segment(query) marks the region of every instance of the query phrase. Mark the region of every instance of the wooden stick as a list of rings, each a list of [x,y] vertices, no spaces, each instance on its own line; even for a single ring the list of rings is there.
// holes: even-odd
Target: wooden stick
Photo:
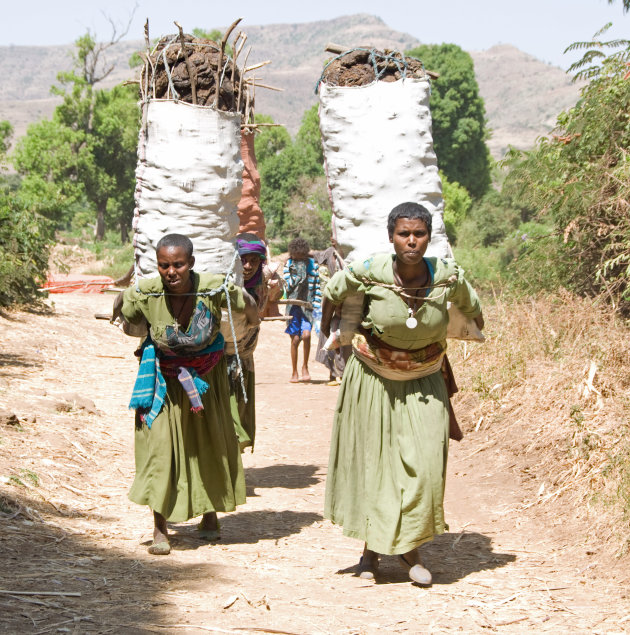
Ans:
[[[10,595],[33,596],[52,596],[75,597],[81,597],[82,594],[79,592],[61,592],[39,591],[15,591],[0,589],[0,593]]]
[[[284,92],[285,88],[280,88],[264,84],[259,83],[255,82],[256,78],[251,78],[251,80],[249,79],[245,80],[246,82],[247,83],[252,85],[253,86],[259,87],[279,92]]]
[[[241,41],[239,45],[238,49],[235,53],[234,59],[236,60],[236,58],[241,52],[244,47],[248,37],[245,33],[241,32],[239,34],[241,37]]]
[[[232,59],[231,83],[233,88],[232,97],[232,108],[234,111],[235,105],[236,93],[236,89],[234,83],[236,67],[236,61],[244,43],[239,47],[237,49],[237,45],[242,36],[244,35],[242,31],[239,31],[233,43],[233,49],[234,53]]]
[[[284,126],[282,124],[272,123],[246,123],[248,124],[243,124],[243,126],[252,127],[280,127]]]
[[[184,58],[189,76],[191,86],[192,98],[192,103],[197,106],[196,83],[196,70],[194,70],[187,53],[185,45],[184,33],[182,27],[176,20],[174,23],[177,27],[179,31],[179,37],[181,48]]]
[[[246,99],[245,110],[244,121],[249,124],[250,110],[250,92],[246,90]]]
[[[228,28],[221,39],[220,48],[220,52],[215,76],[216,90],[214,107],[218,110],[220,93],[221,75],[221,69],[226,42],[231,33],[242,19],[243,18],[238,18]]]
[[[144,89],[145,93],[144,97],[147,98],[148,94],[149,84],[148,85],[149,80],[148,76],[149,72],[150,60],[150,55],[151,51],[149,33],[149,22],[148,17],[145,22],[144,29],[145,44],[147,50],[145,62],[145,82]],[[153,81],[154,93],[155,98],[155,89]]]
[[[324,51],[336,54],[341,54],[349,50],[349,47],[344,46],[332,43],[330,43],[326,44]]]
[[[240,110],[241,97],[243,80],[244,74],[242,70],[240,75],[239,82],[239,92],[236,111],[239,112]],[[249,55],[251,52],[251,47],[250,45],[246,54],[244,63],[243,68],[245,68]]]
[[[276,301],[277,304],[282,305],[293,305],[307,308],[312,310],[314,308],[310,302],[294,299],[281,299]]]
[[[249,72],[267,65],[271,63],[271,60],[268,60],[245,68],[243,72]]]

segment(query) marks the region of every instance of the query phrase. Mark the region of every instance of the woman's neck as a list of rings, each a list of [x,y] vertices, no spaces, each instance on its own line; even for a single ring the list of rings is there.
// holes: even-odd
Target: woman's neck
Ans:
[[[417,286],[419,281],[426,281],[428,284],[428,268],[424,258],[418,264],[406,265],[397,258],[395,258],[393,264],[394,273],[399,279],[403,286]]]

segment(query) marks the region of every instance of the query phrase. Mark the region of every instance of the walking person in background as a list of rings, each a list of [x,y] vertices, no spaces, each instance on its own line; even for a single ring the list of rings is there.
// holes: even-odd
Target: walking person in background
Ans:
[[[324,365],[329,370],[329,380],[328,385],[334,386],[339,385],[347,360],[351,352],[351,347],[346,345],[338,345],[334,348],[324,349],[327,339],[320,330],[315,357],[316,361]],[[325,250],[314,252],[314,257],[319,266],[320,281],[321,289],[323,294],[327,283],[332,276],[344,267],[344,263],[336,248],[336,242],[331,238],[331,246]],[[330,330],[333,334],[339,330],[341,321],[341,307],[336,307],[331,321]]]
[[[234,320],[237,337],[238,352],[241,363],[240,369],[228,324],[222,325],[225,330],[226,344],[225,348],[230,384],[230,401],[233,420],[242,450],[247,447],[254,448],[256,428],[254,352],[257,346],[260,329],[260,318],[256,322],[243,315],[238,322]],[[242,263],[244,283],[243,295],[256,305],[258,319],[264,314],[271,285],[277,285],[282,281],[273,279],[273,275],[266,265],[267,253],[265,243],[254,234],[245,233],[236,238],[236,246]],[[242,369],[243,382],[241,385],[240,374]],[[244,399],[243,386],[248,400]]]
[[[310,352],[313,311],[321,309],[321,296],[318,266],[314,259],[309,256],[310,247],[305,239],[298,237],[290,242],[288,246],[289,257],[284,268],[284,278],[286,285],[286,295],[289,301],[296,300],[299,304],[288,304],[286,313],[292,317],[285,331],[291,337],[291,352],[292,374],[289,382],[310,381],[310,376],[308,366]],[[303,362],[300,376],[298,372],[298,353],[300,341],[303,343]]]
[[[413,203],[404,203],[392,209],[387,222],[387,230],[396,254],[383,253],[353,263],[332,277],[325,289],[321,329],[328,336],[334,308],[353,292],[366,293],[361,325],[352,342],[352,353],[344,373],[334,420],[326,492],[325,517],[342,526],[345,535],[365,541],[357,571],[360,577],[371,579],[378,575],[379,554],[397,554],[414,582],[427,586],[433,579],[422,563],[417,548],[445,530],[443,501],[449,438],[449,397],[445,378],[449,369],[444,363],[449,300],[483,329],[483,319],[478,297],[453,259],[424,257],[431,237],[432,216],[423,206]]]
[[[165,555],[170,552],[167,521],[182,522],[201,515],[200,536],[211,540],[220,537],[216,511],[229,512],[245,502],[245,482],[238,441],[230,411],[230,393],[224,350],[224,340],[220,332],[221,307],[227,305],[226,294],[230,295],[231,306],[236,311],[245,311],[255,319],[256,304],[247,301],[239,287],[224,282],[223,275],[193,272],[194,259],[192,242],[184,235],[168,234],[159,241],[156,249],[158,277],[139,280],[137,286],[126,289],[123,294],[122,315],[132,325],[147,324],[148,334],[139,352],[141,362],[130,405],[136,409],[135,452],[136,474],[128,497],[135,503],[150,506],[154,519],[153,541],[148,550],[150,554]]]

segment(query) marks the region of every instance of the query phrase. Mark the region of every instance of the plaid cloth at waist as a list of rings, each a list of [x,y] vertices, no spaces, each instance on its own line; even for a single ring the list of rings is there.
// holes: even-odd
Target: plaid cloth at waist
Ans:
[[[352,343],[353,352],[357,358],[382,377],[401,381],[420,378],[431,374],[440,370],[446,350],[446,340],[435,342],[423,348],[414,350],[402,350],[385,345],[374,337],[363,333],[357,333],[354,337]]]

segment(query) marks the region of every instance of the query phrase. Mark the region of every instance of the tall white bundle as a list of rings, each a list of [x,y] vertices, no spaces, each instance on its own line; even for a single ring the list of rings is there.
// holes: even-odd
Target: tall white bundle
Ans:
[[[391,251],[386,228],[387,215],[398,203],[413,202],[423,204],[432,214],[432,237],[427,255],[445,257],[451,255],[444,226],[442,189],[433,145],[429,104],[430,85],[427,79],[407,78],[393,82],[377,81],[368,85],[347,87],[320,85],[320,125],[333,211],[333,234],[347,261],[359,259],[376,252]]]
[[[239,225],[237,208],[241,195],[243,162],[240,153],[240,114],[168,100],[152,100],[143,104],[145,124],[140,134],[136,175],[137,181],[135,194],[136,206],[134,218],[134,244],[137,273],[142,277],[156,274],[155,246],[161,237],[169,233],[179,233],[188,236],[194,244],[196,261],[195,270],[222,274],[230,268],[235,252],[235,238]],[[237,273],[240,274],[240,262],[237,258]]]

